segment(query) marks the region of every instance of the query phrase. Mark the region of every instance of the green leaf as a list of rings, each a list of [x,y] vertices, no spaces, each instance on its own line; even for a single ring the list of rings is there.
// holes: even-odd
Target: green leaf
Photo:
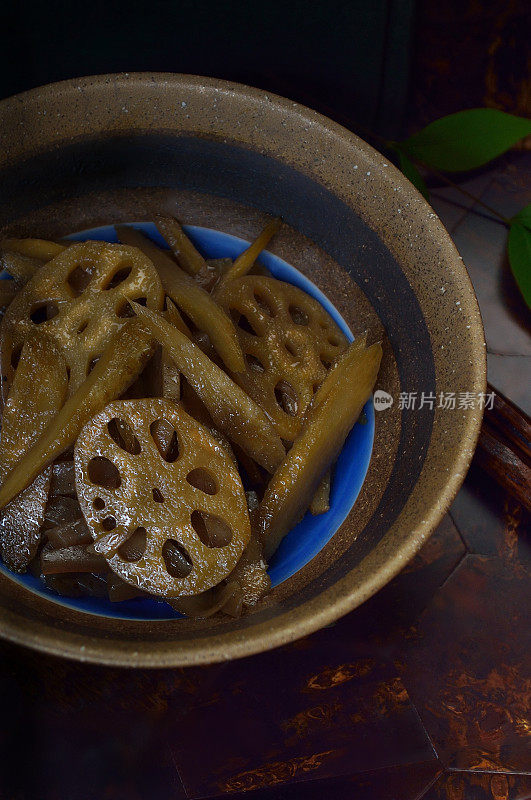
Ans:
[[[525,207],[516,215],[510,220],[510,225],[518,223],[530,229],[531,229],[531,203]]]
[[[531,308],[531,229],[521,222],[517,220],[518,216],[511,223],[508,240],[508,256],[511,269],[520,290],[529,308]],[[524,211],[530,210],[528,206]]]
[[[401,171],[425,198],[425,199],[429,201],[429,192],[422,176],[416,167],[406,155],[401,151],[400,147],[394,147],[399,157],[399,163]]]
[[[482,166],[508,150],[518,141],[531,133],[531,120],[516,116],[495,109],[479,108],[455,113],[437,120],[399,144],[400,148],[411,158],[434,168],[449,172],[467,171]]]

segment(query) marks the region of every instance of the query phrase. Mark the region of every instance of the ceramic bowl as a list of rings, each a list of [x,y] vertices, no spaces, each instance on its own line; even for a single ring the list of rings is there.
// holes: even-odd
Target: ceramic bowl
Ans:
[[[99,235],[94,229],[117,222],[147,223],[159,212],[177,215],[209,256],[216,247],[235,253],[253,238],[270,215],[281,215],[285,224],[265,257],[276,273],[306,288],[331,310],[345,330],[383,340],[384,356],[377,386],[384,403],[366,408],[366,426],[356,426],[337,464],[333,478],[332,511],[295,529],[270,565],[275,588],[253,612],[239,619],[183,620],[154,607],[66,602],[3,570],[0,574],[0,632],[12,641],[76,659],[125,666],[180,666],[232,659],[281,645],[331,622],[356,607],[390,580],[411,558],[435,528],[461,484],[472,456],[482,419],[479,402],[459,404],[460,393],[468,392],[477,398],[485,389],[485,342],[477,303],[465,267],[437,216],[406,179],[376,151],[345,129],[301,105],[248,87],[200,77],[159,74],[131,74],[80,79],[43,87],[0,102],[0,232],[5,235],[52,237]],[[449,392],[458,399],[453,410],[439,402]]]

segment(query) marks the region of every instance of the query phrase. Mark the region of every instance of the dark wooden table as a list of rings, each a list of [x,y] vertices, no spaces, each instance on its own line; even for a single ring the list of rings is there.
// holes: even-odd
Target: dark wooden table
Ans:
[[[416,800],[523,800],[531,797],[529,615],[531,605],[529,521],[520,506],[477,467],[473,466],[448,515],[408,568],[369,602],[332,626],[285,648],[229,664],[187,670],[129,671],[79,665],[0,643],[1,741],[0,798],[10,800],[146,800],[245,796],[254,800]],[[525,310],[516,293],[503,255],[505,231],[449,190],[435,190],[434,203],[458,245],[476,285],[487,328],[490,380],[504,393],[529,410],[529,362],[531,355]],[[509,216],[528,202],[530,156],[517,153],[469,182],[469,187]]]

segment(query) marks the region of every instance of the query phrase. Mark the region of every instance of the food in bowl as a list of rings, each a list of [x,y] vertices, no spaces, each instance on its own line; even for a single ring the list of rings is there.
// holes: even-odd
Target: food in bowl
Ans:
[[[0,332],[4,407],[0,445],[0,543],[3,561],[15,572],[31,570],[60,595],[106,594],[116,602],[137,596],[161,598],[186,615],[202,617],[221,612],[236,616],[257,604],[270,587],[266,565],[284,537],[309,508],[314,515],[327,512],[331,468],[375,384],[382,348],[359,337],[351,344],[324,308],[301,289],[271,276],[256,260],[281,224],[275,219],[237,259],[205,260],[173,218],[156,221],[172,253],[161,249],[131,226],[118,226],[119,244],[97,241],[76,243],[7,239],[0,243],[3,265],[13,279],[2,283],[2,301],[7,305]]]

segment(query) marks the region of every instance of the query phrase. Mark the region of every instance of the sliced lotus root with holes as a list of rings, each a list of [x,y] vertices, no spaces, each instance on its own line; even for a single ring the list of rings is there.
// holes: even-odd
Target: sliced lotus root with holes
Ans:
[[[5,314],[0,331],[3,373],[10,383],[17,357],[26,338],[36,329],[44,331],[54,339],[63,353],[70,371],[69,390],[70,395],[81,385],[115,333],[123,324],[130,311],[126,298],[141,301],[151,308],[161,310],[163,301],[163,291],[157,272],[148,258],[134,247],[103,242],[87,242],[72,245],[42,267],[28,282],[13,300]]]
[[[112,570],[128,583],[153,594],[166,597],[188,596],[202,592],[217,584],[233,570],[250,538],[250,526],[244,491],[237,470],[224,450],[208,431],[176,404],[162,399],[145,399],[111,403],[88,423],[79,436],[75,450],[76,485],[81,507],[94,540],[94,550],[106,557]]]
[[[316,389],[324,378],[330,366],[348,345],[346,338],[324,308],[314,299],[296,287],[273,278],[255,275],[250,275],[224,284],[216,294],[216,299],[231,316],[236,326],[239,340],[246,362],[246,372],[233,375],[235,381],[258,403],[274,422],[278,434],[287,441],[293,441],[300,430],[304,413],[310,402]]]

